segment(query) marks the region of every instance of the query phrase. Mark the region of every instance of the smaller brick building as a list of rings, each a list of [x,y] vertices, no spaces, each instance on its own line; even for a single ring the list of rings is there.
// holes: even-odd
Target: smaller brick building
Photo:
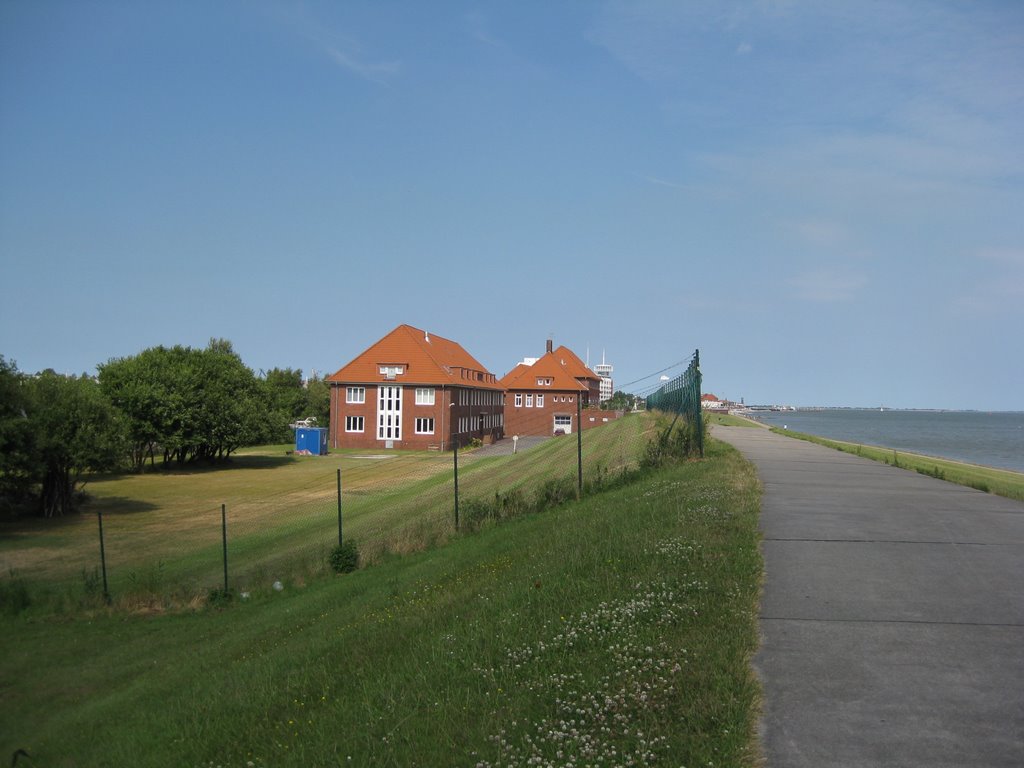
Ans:
[[[614,413],[585,411],[582,424],[578,424],[578,410],[598,404],[600,395],[600,377],[586,366],[572,351],[562,345],[556,350],[549,339],[545,355],[532,362],[522,362],[499,381],[505,390],[505,434],[546,436],[557,434],[569,434],[580,428],[586,428],[599,425],[614,417]]]

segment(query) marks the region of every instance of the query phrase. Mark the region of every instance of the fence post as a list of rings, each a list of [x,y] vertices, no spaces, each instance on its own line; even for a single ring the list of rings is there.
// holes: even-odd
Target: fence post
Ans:
[[[98,509],[99,538],[101,561],[101,566],[103,582],[103,594],[105,602],[109,605],[111,601],[108,586],[107,574],[105,558],[105,553],[104,536],[102,518],[102,511]]]
[[[457,435],[453,435],[453,450],[454,472],[454,517],[455,529],[459,530],[459,498],[458,475],[458,442]]]
[[[578,394],[577,399],[577,448],[578,470],[577,499],[582,498],[583,482],[582,443],[582,433],[583,429],[582,414],[582,405],[581,398]]]
[[[224,590],[226,594],[228,590],[228,570],[227,547],[226,509],[226,504],[222,504],[222,529],[223,551],[224,585]]]
[[[341,467],[338,467],[338,546],[340,547],[343,543],[341,536]]]

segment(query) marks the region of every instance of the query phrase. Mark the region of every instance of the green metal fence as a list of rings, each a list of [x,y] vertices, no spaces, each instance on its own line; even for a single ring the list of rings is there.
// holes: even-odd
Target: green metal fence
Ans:
[[[678,415],[695,425],[700,456],[704,457],[703,432],[703,420],[701,400],[701,375],[698,349],[694,353],[691,361],[683,373],[666,383],[655,392],[647,396],[647,409],[652,410],[660,410]]]

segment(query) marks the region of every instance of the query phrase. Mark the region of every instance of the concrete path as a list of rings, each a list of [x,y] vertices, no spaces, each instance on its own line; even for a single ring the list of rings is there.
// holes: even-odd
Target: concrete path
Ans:
[[[764,487],[761,523],[766,576],[761,608],[762,646],[754,662],[764,686],[762,737],[768,768],[839,766],[1024,766],[1024,505],[757,428],[714,427],[714,436],[735,446],[755,464]]]

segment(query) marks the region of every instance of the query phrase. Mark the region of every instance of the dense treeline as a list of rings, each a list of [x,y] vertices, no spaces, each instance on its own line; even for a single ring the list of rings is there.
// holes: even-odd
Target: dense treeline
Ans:
[[[298,418],[314,417],[326,426],[329,409],[329,386],[320,378],[304,381],[300,370],[274,369],[259,378],[242,361],[227,340],[213,339],[205,349],[156,346],[133,356],[113,359],[99,366],[99,377],[61,375],[49,370],[33,375],[24,374],[0,355],[0,514],[10,515],[30,510],[51,518],[74,511],[82,495],[83,480],[89,472],[160,467],[227,458],[241,446],[292,439],[289,424]]]

